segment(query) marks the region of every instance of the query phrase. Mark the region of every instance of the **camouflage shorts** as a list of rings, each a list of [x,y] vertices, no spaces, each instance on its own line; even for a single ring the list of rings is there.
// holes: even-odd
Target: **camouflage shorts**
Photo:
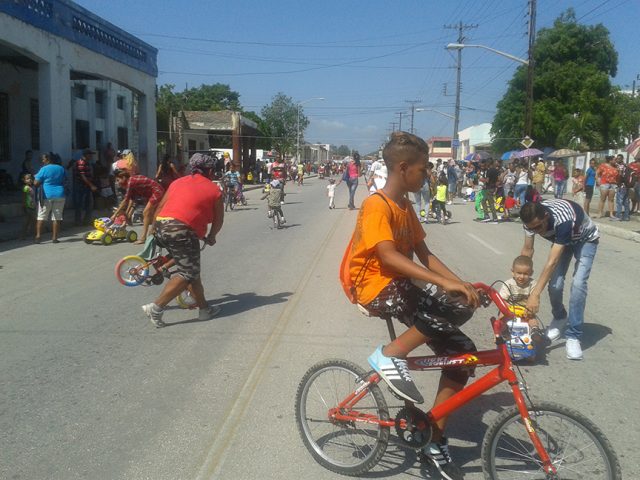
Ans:
[[[422,290],[408,279],[400,278],[391,281],[378,295],[374,300],[364,307],[373,315],[386,319],[395,319],[410,327],[414,326],[424,335],[428,337],[427,344],[438,355],[451,355],[476,351],[476,347],[470,338],[460,331],[459,327],[469,320],[474,313],[474,309],[448,295],[435,285],[427,284]]]
[[[364,306],[372,315],[387,319],[395,319],[410,327],[415,326],[419,332],[428,337],[426,343],[437,356],[446,356],[473,352],[478,351],[472,340],[458,328],[469,320],[474,313],[474,309],[448,295],[434,284],[426,284],[425,288],[420,288],[404,277],[391,281],[378,295],[373,301]],[[474,373],[474,368],[444,368],[441,374],[463,386]]]
[[[174,259],[176,271],[181,276],[190,283],[200,277],[200,245],[199,240],[196,234],[190,227],[175,219],[169,219],[165,220],[158,220],[155,224],[156,234]]]

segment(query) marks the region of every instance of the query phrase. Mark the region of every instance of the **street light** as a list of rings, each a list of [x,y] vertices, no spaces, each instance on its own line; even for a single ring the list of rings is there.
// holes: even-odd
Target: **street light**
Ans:
[[[528,60],[520,58],[515,56],[492,48],[487,46],[475,44],[469,44],[449,43],[446,47],[446,49],[451,50],[461,50],[464,48],[479,48],[487,50],[510,59],[517,62],[527,65],[529,64]]]
[[[416,108],[415,112],[422,112],[427,111],[434,112],[449,118],[455,120],[455,116],[438,110],[429,108]]]
[[[325,97],[314,97],[297,103],[297,132],[296,155],[296,163],[300,163],[300,152],[299,154],[300,146],[300,106],[311,101],[316,100],[325,100]]]
[[[457,74],[456,101],[454,125],[454,138],[452,147],[454,158],[457,159],[458,129],[459,125],[460,105],[461,75],[461,53],[463,48],[479,48],[487,50],[527,66],[530,72],[532,71],[529,61],[487,46],[475,44],[449,43],[446,47],[447,50],[456,50],[458,54],[457,57]],[[530,124],[532,97],[532,91],[528,88],[526,105],[525,106],[525,136],[530,135]],[[531,72],[528,76],[531,77]]]

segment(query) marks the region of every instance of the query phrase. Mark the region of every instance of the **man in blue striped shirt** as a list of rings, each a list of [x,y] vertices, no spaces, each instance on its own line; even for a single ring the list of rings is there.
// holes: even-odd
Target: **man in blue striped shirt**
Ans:
[[[547,283],[553,318],[549,326],[547,334],[550,340],[555,340],[560,336],[563,325],[568,321],[568,327],[565,332],[567,358],[580,361],[583,357],[580,341],[584,317],[589,277],[598,246],[599,234],[597,227],[580,205],[571,201],[560,199],[526,203],[520,211],[520,217],[524,224],[525,239],[521,254],[532,257],[534,253],[534,239],[537,234],[553,243],[547,261],[535,287],[530,294],[526,307],[533,314],[538,312],[541,293]],[[568,316],[562,300],[565,279],[572,257],[576,259],[570,294]]]

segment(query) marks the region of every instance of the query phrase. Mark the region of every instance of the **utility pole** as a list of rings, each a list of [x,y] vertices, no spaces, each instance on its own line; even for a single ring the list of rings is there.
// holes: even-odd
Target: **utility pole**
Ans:
[[[536,30],[536,6],[537,0],[529,0],[529,8],[528,51],[528,59],[527,72],[526,93],[525,116],[524,134],[525,138],[527,136],[531,137],[533,124],[532,114],[533,102],[533,85],[534,63],[534,49]]]
[[[411,122],[410,133],[414,134],[414,119],[415,105],[419,103],[423,100],[407,100],[404,102],[411,104]]]
[[[391,127],[391,131],[392,133],[396,131],[395,126],[396,128],[397,123],[395,122],[390,122]]]
[[[462,49],[458,49],[457,52],[456,79],[456,97],[454,121],[452,148],[452,158],[457,161],[457,154],[459,139],[458,131],[459,127],[460,109],[461,77]],[[464,30],[473,28],[477,28],[477,24],[466,25],[459,21],[458,25],[447,25],[443,28],[450,29],[457,29],[458,33],[457,44],[463,44],[466,39],[464,35]]]
[[[402,131],[402,117],[404,114],[404,112],[396,112],[397,115],[399,115],[399,125],[398,130],[401,131]]]

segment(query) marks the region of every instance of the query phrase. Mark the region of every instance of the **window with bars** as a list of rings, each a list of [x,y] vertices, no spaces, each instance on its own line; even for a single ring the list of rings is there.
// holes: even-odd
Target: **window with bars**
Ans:
[[[9,99],[8,94],[0,92],[0,162],[9,162],[11,157],[10,144],[9,117]]]

